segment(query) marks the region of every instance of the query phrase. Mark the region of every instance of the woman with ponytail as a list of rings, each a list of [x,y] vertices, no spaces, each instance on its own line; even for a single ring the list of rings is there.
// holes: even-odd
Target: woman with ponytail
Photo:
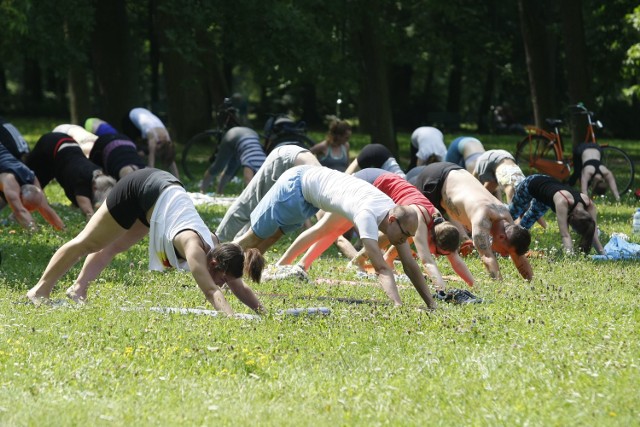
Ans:
[[[88,286],[109,264],[116,255],[127,250],[149,234],[149,269],[161,271],[170,267],[190,271],[206,298],[216,309],[230,315],[234,313],[219,287],[226,284],[241,301],[256,312],[263,312],[263,307],[257,297],[242,279],[243,274],[248,274],[254,282],[259,282],[265,260],[257,249],[245,251],[238,245],[233,243],[221,244],[216,236],[212,234],[197,212],[193,203],[178,179],[170,173],[152,168],[145,168],[128,174],[118,182],[103,204],[80,233],[56,251],[37,284],[27,293],[27,297],[36,304],[48,301],[52,290],[59,279],[81,259],[86,258],[83,267],[75,283],[65,291],[67,296],[75,302],[82,302],[86,300]]]

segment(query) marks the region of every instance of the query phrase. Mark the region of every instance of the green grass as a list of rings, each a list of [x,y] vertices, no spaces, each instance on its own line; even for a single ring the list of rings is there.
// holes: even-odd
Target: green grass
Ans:
[[[595,262],[579,256],[564,257],[554,217],[548,214],[549,230],[533,228],[533,246],[541,255],[531,259],[535,276],[531,283],[522,281],[508,259],[499,259],[505,281],[491,282],[476,255],[465,259],[480,285],[475,293],[492,302],[473,306],[440,305],[436,312],[424,312],[418,294],[405,282],[399,282],[404,308],[392,308],[375,282],[355,277],[333,247],[309,271],[314,283],[305,284],[287,280],[253,286],[272,313],[282,308],[328,306],[333,312],[327,317],[284,317],[273,314],[258,321],[156,313],[147,309],[152,306],[210,308],[189,274],[147,272],[146,240],[115,260],[90,289],[90,303],[80,308],[67,305],[37,308],[22,303],[25,293],[37,280],[54,251],[83,227],[83,218],[55,184],[46,191],[69,229],[56,233],[37,217],[41,230],[32,235],[12,225],[0,227],[0,367],[0,425],[416,425],[494,425],[623,426],[639,424],[640,314],[640,262]],[[607,199],[598,200],[603,244],[612,232],[630,232],[632,211],[640,203],[626,195],[618,205]],[[221,207],[201,208],[204,219],[213,229],[225,211]],[[63,300],[63,292],[80,270],[78,265],[57,285],[53,298]],[[284,238],[266,257],[274,262],[294,237]],[[237,312],[249,311],[230,294],[229,301]],[[361,304],[348,304],[335,299],[347,297],[367,301]],[[454,275],[447,263],[439,260],[443,275]],[[452,277],[450,287],[466,286]],[[507,136],[499,144],[509,145]]]

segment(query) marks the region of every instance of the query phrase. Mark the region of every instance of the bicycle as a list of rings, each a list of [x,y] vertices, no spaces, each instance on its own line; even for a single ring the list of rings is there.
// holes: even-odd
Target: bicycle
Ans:
[[[554,131],[549,131],[533,126],[525,126],[527,136],[517,144],[515,158],[525,175],[536,173],[543,173],[564,181],[570,177],[573,160],[570,156],[565,157],[563,142],[559,129],[563,122],[559,119],[545,119],[546,124]],[[618,190],[621,195],[629,191],[633,185],[635,172],[633,162],[625,151],[617,147],[606,144],[599,144],[602,149],[601,163],[607,167],[614,175]],[[593,121],[594,113],[588,110],[582,103],[568,107],[574,110],[574,114],[587,115],[587,131],[585,139],[585,143],[597,143],[594,127],[603,128],[602,124],[599,120]]]
[[[225,134],[230,128],[241,125],[237,117],[237,110],[232,104],[230,99],[226,98],[216,114],[218,127],[214,129],[209,129],[195,135],[188,140],[182,152],[181,165],[185,175],[192,180],[196,179],[193,170],[193,162],[199,158],[199,163],[204,163],[202,152],[208,152],[207,165],[213,164],[219,146]],[[267,155],[277,147],[284,145],[297,145],[307,149],[311,148],[316,143],[305,135],[306,127],[302,121],[296,123],[282,115],[275,115],[271,114],[265,129],[265,135],[259,135],[264,141],[263,146]]]
[[[188,140],[182,152],[181,164],[184,174],[191,180],[195,179],[193,172],[191,163],[202,156],[198,155],[204,151],[210,153],[207,158],[207,165],[212,163],[218,146],[227,130],[234,126],[240,126],[239,121],[237,118],[237,110],[232,104],[230,98],[225,98],[223,102],[217,109],[216,118],[218,128],[206,130],[195,135]],[[204,163],[201,159],[199,162]]]

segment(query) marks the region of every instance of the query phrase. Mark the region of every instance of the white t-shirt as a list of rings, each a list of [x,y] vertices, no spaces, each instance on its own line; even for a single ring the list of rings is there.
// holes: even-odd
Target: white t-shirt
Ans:
[[[415,129],[411,136],[411,143],[418,151],[416,155],[419,159],[424,160],[428,159],[431,155],[435,155],[439,156],[441,160],[445,159],[447,153],[447,149],[444,143],[443,134],[438,128],[424,126]]]
[[[214,245],[210,231],[197,212],[193,203],[185,189],[179,186],[170,186],[161,193],[156,202],[150,222],[149,241],[149,269],[159,271],[172,267],[182,270],[189,270],[186,260],[179,260],[174,247],[173,240],[178,233],[185,230],[192,230],[198,234],[204,243],[208,244],[212,249]]]
[[[395,205],[392,199],[369,183],[350,175],[324,167],[312,167],[303,174],[301,181],[302,192],[305,199],[315,207],[341,215],[353,223],[357,228],[361,238],[378,239],[378,226],[387,214]]]
[[[151,112],[144,108],[135,108],[130,111],[129,116],[130,119],[139,130],[141,131],[143,138],[147,138],[147,133],[151,130],[155,128],[160,128],[164,129],[165,127],[161,120]]]

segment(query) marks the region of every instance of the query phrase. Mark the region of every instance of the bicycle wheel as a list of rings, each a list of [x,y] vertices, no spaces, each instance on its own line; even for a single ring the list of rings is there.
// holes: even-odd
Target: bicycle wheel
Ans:
[[[189,179],[193,180],[195,176],[202,175],[207,166],[212,162],[212,158],[222,137],[223,133],[221,130],[213,129],[199,133],[189,139],[184,148],[182,153],[181,164],[184,173]]]
[[[622,149],[613,146],[603,145],[601,161],[614,175],[619,194],[622,195],[630,190],[633,184],[635,171],[633,162],[629,156]]]
[[[557,178],[561,180],[568,178],[569,174],[569,168],[561,158],[559,160],[555,148],[555,143],[552,141],[540,135],[530,135],[521,141],[517,146],[515,157],[516,162],[522,170],[525,176],[527,176],[538,173],[543,173]]]

